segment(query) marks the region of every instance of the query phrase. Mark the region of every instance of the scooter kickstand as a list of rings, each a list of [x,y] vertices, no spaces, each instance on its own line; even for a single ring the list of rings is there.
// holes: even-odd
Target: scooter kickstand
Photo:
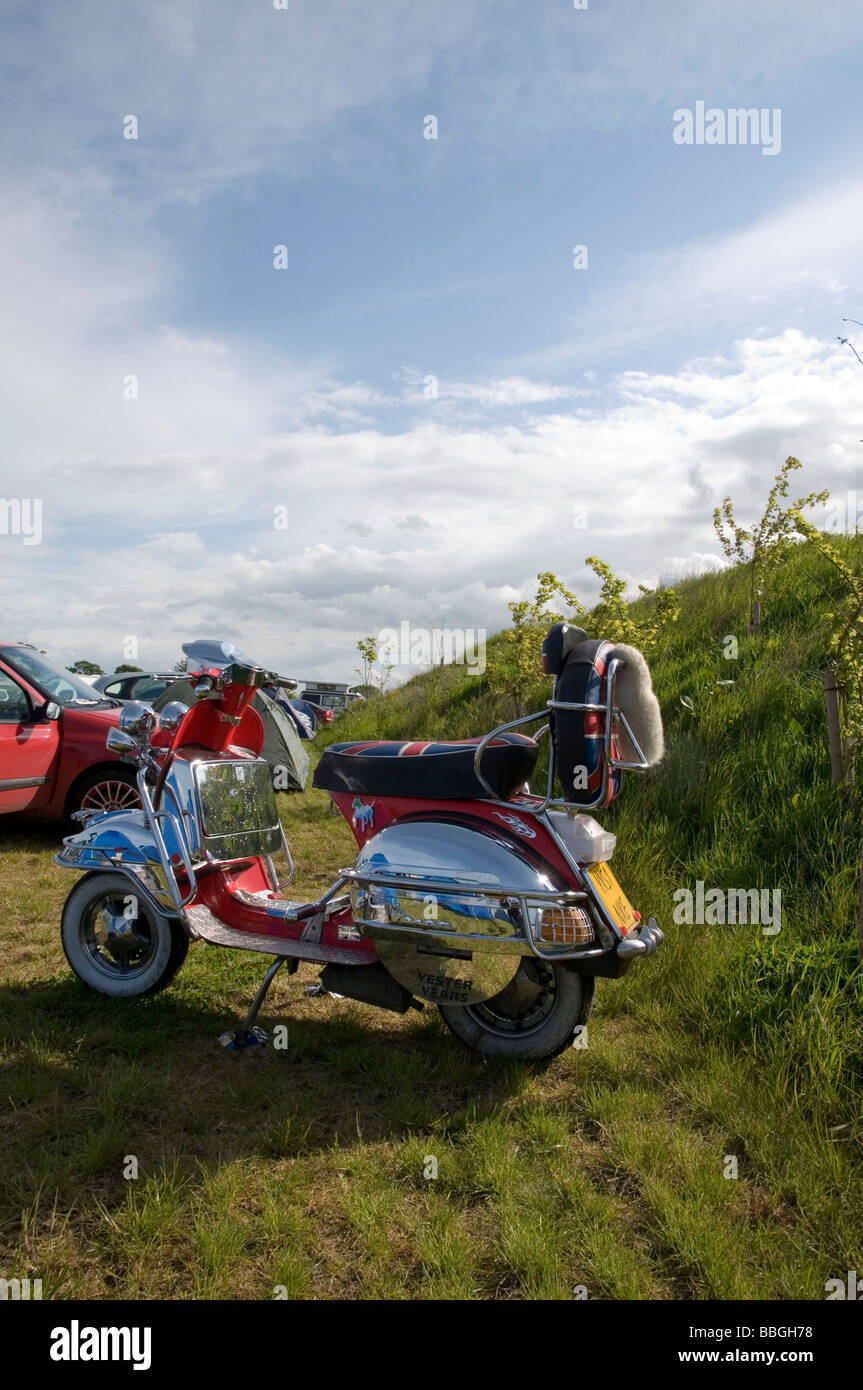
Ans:
[[[298,959],[278,956],[269,967],[259,987],[252,1004],[242,1024],[234,1030],[229,1030],[219,1036],[217,1040],[218,1044],[227,1050],[241,1051],[251,1047],[261,1047],[266,1045],[269,1040],[268,1032],[254,1023],[274,978],[283,965],[287,965],[289,975],[295,973],[298,967]]]

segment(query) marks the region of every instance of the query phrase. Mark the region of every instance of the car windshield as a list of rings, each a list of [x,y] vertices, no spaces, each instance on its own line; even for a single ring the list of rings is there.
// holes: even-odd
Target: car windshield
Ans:
[[[65,707],[91,707],[111,702],[83,679],[51,661],[43,654],[29,648],[15,647],[0,647],[0,657],[21,676],[32,684],[48,697]]]

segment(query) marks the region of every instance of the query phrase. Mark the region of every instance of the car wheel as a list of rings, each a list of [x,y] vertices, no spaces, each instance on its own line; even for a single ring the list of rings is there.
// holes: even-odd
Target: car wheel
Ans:
[[[104,814],[112,811],[141,809],[141,800],[138,792],[135,774],[131,770],[121,767],[109,767],[93,773],[81,781],[74,790],[68,806],[69,818],[76,811],[84,810],[97,814]]]

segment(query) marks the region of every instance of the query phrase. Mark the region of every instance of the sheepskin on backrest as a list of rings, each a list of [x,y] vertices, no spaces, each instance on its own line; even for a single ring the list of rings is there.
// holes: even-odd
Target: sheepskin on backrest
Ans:
[[[626,644],[617,644],[610,650],[609,659],[617,658],[626,664],[616,669],[614,701],[625,715],[648,764],[652,766],[661,760],[665,752],[661,711],[652,684],[649,668],[643,655],[635,648]],[[636,761],[636,755],[623,728],[620,724],[615,736],[621,756],[627,761]]]

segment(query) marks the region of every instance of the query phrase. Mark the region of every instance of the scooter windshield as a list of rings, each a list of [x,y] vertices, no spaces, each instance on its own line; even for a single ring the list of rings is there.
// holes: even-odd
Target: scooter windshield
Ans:
[[[260,664],[245,656],[233,643],[212,639],[202,639],[182,644],[182,650],[186,656],[186,674],[192,675],[215,668],[223,669],[233,664],[237,664],[254,669],[260,669]]]

